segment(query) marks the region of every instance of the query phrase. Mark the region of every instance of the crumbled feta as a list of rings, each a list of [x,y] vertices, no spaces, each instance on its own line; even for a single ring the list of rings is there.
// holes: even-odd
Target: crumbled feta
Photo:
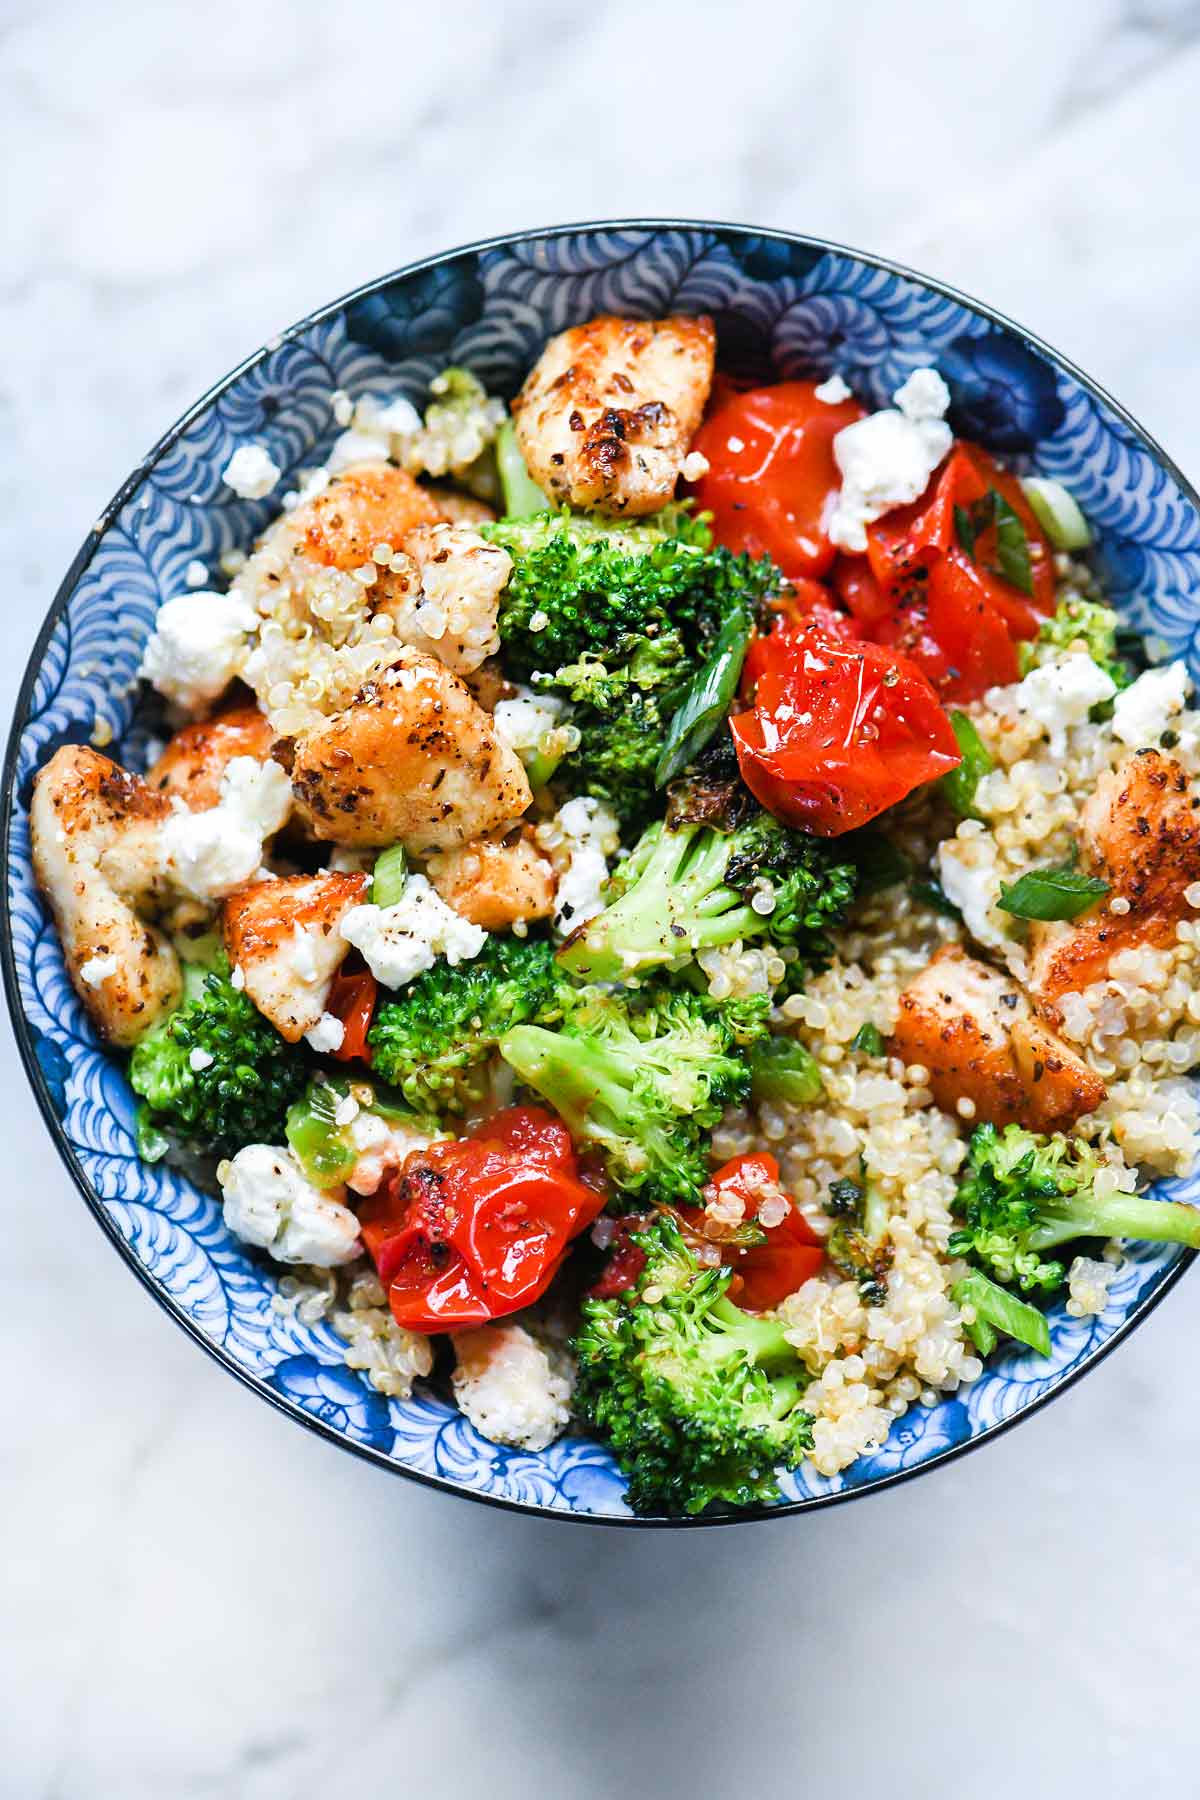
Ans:
[[[217,807],[193,813],[181,805],[163,822],[160,843],[164,869],[180,891],[205,902],[220,899],[255,876],[262,864],[263,843],[283,826],[291,809],[291,783],[285,771],[276,762],[261,763],[250,757],[233,758],[223,771]]]
[[[1149,669],[1116,696],[1112,721],[1113,734],[1131,748],[1146,748],[1156,743],[1161,734],[1184,709],[1192,684],[1185,662],[1178,660],[1167,665]]]
[[[93,955],[83,962],[79,970],[80,979],[91,988],[98,988],[103,982],[116,974],[118,970],[118,961],[114,955]]]
[[[305,1033],[305,1038],[311,1048],[319,1054],[331,1054],[341,1048],[345,1034],[344,1022],[335,1016],[325,1012],[314,1026],[310,1027]]]
[[[447,1134],[438,1132],[429,1133],[381,1117],[374,1112],[360,1111],[350,1124],[350,1142],[358,1154],[354,1167],[347,1177],[346,1185],[357,1195],[366,1196],[374,1194],[385,1175],[402,1164],[410,1153],[444,1139]]]
[[[339,927],[345,940],[360,950],[377,980],[389,988],[401,988],[444,956],[451,965],[477,957],[486,942],[487,933],[447,906],[424,875],[411,875],[398,902],[384,909],[369,903],[349,909]]]
[[[167,601],[158,611],[153,632],[146,644],[139,673],[159,692],[189,712],[204,712],[242,670],[250,645],[249,635],[258,628],[257,614],[241,595],[195,590]]]
[[[683,478],[686,482],[693,483],[700,481],[709,470],[710,464],[708,460],[700,451],[690,451],[683,461],[681,471]]]
[[[546,1350],[520,1325],[509,1323],[453,1335],[457,1364],[451,1383],[461,1411],[487,1440],[537,1451],[547,1448],[567,1428],[572,1382],[554,1371]]]
[[[555,926],[561,931],[569,932],[604,909],[600,893],[608,874],[608,860],[619,847],[619,827],[614,814],[596,798],[581,795],[563,805],[548,826],[539,827],[535,835],[540,847],[567,860],[566,868],[560,872],[556,892]]]
[[[194,1072],[201,1072],[205,1069],[212,1066],[215,1060],[214,1056],[199,1046],[195,1046],[190,1050],[188,1060],[190,1069]]]
[[[421,416],[412,402],[402,396],[395,396],[373,413],[373,423],[376,429],[390,436],[413,437],[423,430]]]
[[[938,877],[946,898],[959,908],[968,931],[980,944],[998,949],[1007,947],[1007,936],[991,915],[1000,895],[1001,880],[994,838],[981,822],[972,820],[960,823],[955,837],[942,841],[937,850]]]
[[[208,579],[208,572],[204,563],[197,559],[193,559],[185,566],[184,577],[185,586],[191,589],[203,589]]]
[[[325,466],[328,475],[334,475],[356,465],[368,462],[387,461],[390,453],[390,440],[386,434],[352,428],[341,433],[335,441]]]
[[[282,471],[261,445],[252,443],[238,447],[223,470],[222,480],[243,499],[260,499],[271,493],[279,481]]]
[[[935,370],[916,370],[895,394],[896,408],[879,411],[842,429],[833,440],[835,457],[843,482],[825,526],[830,539],[845,550],[866,550],[866,526],[897,506],[911,503],[922,494],[934,470],[952,446],[952,433],[941,414],[949,404],[949,392]]]
[[[359,1253],[358,1222],[353,1212],[336,1198],[341,1188],[323,1192],[311,1185],[289,1150],[266,1145],[248,1145],[218,1168],[225,1224],[243,1241],[267,1249],[277,1261],[331,1267],[351,1262]]]
[[[496,705],[493,716],[497,731],[502,740],[519,755],[535,754],[546,734],[554,728],[562,711],[563,702],[555,697],[538,695],[532,689],[521,687],[516,698],[502,700]]]
[[[1018,686],[1016,696],[1018,708],[1036,720],[1045,729],[1052,753],[1060,755],[1066,752],[1068,728],[1086,722],[1092,707],[1113,697],[1117,691],[1111,676],[1084,651],[1075,651],[1033,669]]]
[[[236,964],[231,968],[230,985],[237,991],[243,991],[245,987],[245,973],[240,965]]]
[[[840,374],[835,373],[815,388],[815,398],[823,404],[836,405],[852,397],[852,391]]]

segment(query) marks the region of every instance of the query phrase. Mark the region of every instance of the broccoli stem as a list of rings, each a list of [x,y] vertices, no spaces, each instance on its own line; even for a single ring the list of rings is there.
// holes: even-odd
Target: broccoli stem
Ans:
[[[796,1351],[786,1338],[783,1325],[777,1319],[759,1318],[746,1313],[723,1295],[712,1305],[711,1316],[729,1329],[701,1344],[701,1352],[711,1360],[729,1361],[729,1336],[735,1337],[747,1360],[761,1367],[775,1363],[793,1363],[796,1358]],[[802,1389],[798,1380],[795,1384],[797,1394]]]
[[[1200,1249],[1200,1209],[1181,1202],[1160,1201],[1141,1195],[1119,1192],[1101,1199],[1088,1188],[1076,1194],[1039,1201],[1042,1217],[1027,1235],[1030,1250],[1040,1251],[1079,1237],[1115,1238],[1178,1243]]]
[[[510,1031],[499,1044],[500,1054],[522,1081],[542,1095],[562,1118],[572,1135],[604,1143],[612,1137],[633,1138],[654,1154],[655,1159],[669,1164],[673,1154],[669,1136],[637,1103],[631,1088],[629,1059],[597,1039],[586,1041],[533,1026],[519,1026]]]

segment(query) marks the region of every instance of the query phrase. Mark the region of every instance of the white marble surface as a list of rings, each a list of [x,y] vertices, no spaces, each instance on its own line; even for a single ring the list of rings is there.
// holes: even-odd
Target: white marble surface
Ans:
[[[0,1116],[7,1174],[2,1289],[0,1792],[24,1800],[162,1800],[166,1796],[460,1796],[880,1792],[900,1800],[1052,1794],[1077,1783],[1099,1797],[1191,1791],[1200,1727],[1194,1695],[1197,1613],[1194,1277],[1083,1387],[982,1454],[901,1490],[808,1520],[700,1535],[621,1534],[509,1517],[392,1481],[279,1418],[204,1358],[144,1294],[89,1220],[53,1155],[6,1037]],[[516,225],[643,212],[743,219],[825,233],[923,266],[1008,309],[1108,383],[1196,476],[1200,6],[1179,0],[952,0],[847,4],[604,0],[586,12],[534,0],[364,3],[8,0],[0,15],[2,402],[0,695],[7,710],[44,608],[83,531],[144,448],[201,389],[276,328],[364,278],[425,252]]]

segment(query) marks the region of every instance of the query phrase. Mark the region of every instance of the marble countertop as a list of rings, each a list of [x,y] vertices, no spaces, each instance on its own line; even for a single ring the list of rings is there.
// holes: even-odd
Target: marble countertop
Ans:
[[[1200,1475],[1200,1425],[1191,1380],[1195,1275],[1085,1384],[984,1452],[896,1491],[810,1518],[705,1534],[630,1534],[512,1517],[389,1479],[280,1418],[207,1361],[150,1301],[87,1218],[44,1132],[6,1031],[0,1129],[9,1174],[0,1318],[3,1353],[0,1789],[18,1800],[284,1800],[294,1795],[636,1795],[825,1793],[840,1783],[900,1800],[1177,1791],[1200,1746],[1194,1683],[1198,1580],[1190,1486]],[[1195,477],[1200,466],[1193,346],[1200,296],[1195,177],[1200,149],[1200,7],[1191,0],[927,0],[917,6],[611,1],[577,12],[536,0],[424,10],[380,1],[184,5],[10,0],[0,23],[0,124],[6,180],[3,270],[0,695],[7,711],[44,610],[84,531],[141,453],[208,383],[291,318],[375,273],[441,247],[523,224],[651,212],[774,223],[874,248],[955,282],[1020,318],[1114,390]]]

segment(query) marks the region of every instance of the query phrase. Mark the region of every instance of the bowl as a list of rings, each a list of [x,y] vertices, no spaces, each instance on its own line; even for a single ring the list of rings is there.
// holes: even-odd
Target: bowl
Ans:
[[[789,1515],[893,1484],[985,1442],[1063,1391],[1135,1327],[1181,1275],[1191,1254],[1143,1245],[1122,1266],[1100,1317],[1052,1316],[1053,1357],[1009,1353],[967,1390],[904,1416],[882,1448],[832,1480],[808,1470],[788,1479],[775,1507],[691,1521],[632,1519],[613,1459],[595,1443],[573,1436],[538,1454],[491,1445],[437,1393],[387,1400],[342,1362],[342,1343],[324,1323],[308,1325],[274,1307],[275,1269],[252,1257],[224,1227],[219,1202],[167,1168],[141,1165],[134,1150],[132,1097],[120,1064],[99,1045],[74,993],[30,870],[27,808],[33,774],[62,743],[100,741],[137,767],[136,670],[158,605],[183,589],[193,559],[212,565],[264,527],[279,502],[238,500],[220,479],[233,448],[253,437],[286,473],[322,460],[337,432],[330,397],[388,389],[421,400],[431,377],[449,362],[470,365],[493,391],[511,396],[548,335],[598,313],[709,312],[716,320],[722,366],[752,379],[840,375],[878,407],[914,367],[935,364],[951,387],[954,427],[1015,463],[1065,482],[1096,528],[1098,560],[1111,595],[1131,624],[1160,638],[1200,676],[1200,500],[1168,458],[1128,413],[1068,361],[994,311],[930,279],[876,257],[803,236],[702,222],[617,221],[518,233],[443,254],[377,280],[287,329],[217,384],[170,429],[117,493],[68,570],[32,653],[19,696],[5,767],[3,972],[20,1051],[50,1133],[87,1206],[139,1279],[179,1324],[229,1372],[300,1423],[383,1468],[436,1487],[527,1512],[606,1523],[695,1525]],[[1200,1180],[1168,1184],[1174,1196],[1200,1200]]]

